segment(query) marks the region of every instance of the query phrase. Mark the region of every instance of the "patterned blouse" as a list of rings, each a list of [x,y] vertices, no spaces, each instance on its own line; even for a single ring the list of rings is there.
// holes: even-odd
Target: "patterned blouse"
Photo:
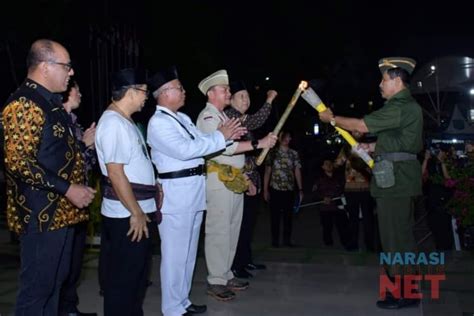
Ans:
[[[271,167],[270,187],[276,190],[283,191],[295,191],[295,168],[301,168],[301,162],[298,153],[292,149],[284,150],[279,147],[272,150],[267,157],[265,164],[266,166]]]
[[[240,113],[239,111],[232,107],[227,107],[224,111],[226,115],[230,118],[241,118],[241,124],[248,129],[248,133],[241,138],[244,140],[254,140],[254,136],[251,131],[260,128],[265,122],[269,116],[271,112],[271,104],[266,102],[256,113],[249,115]],[[246,152],[246,159],[244,169],[245,174],[247,175],[257,188],[257,191],[260,191],[261,185],[261,179],[257,169],[256,160],[254,152]]]
[[[87,185],[88,174],[93,168],[97,162],[96,152],[95,151],[95,147],[86,147],[82,140],[84,133],[84,129],[77,121],[77,116],[73,112],[69,113],[73,128],[73,132],[81,148],[81,152],[85,163],[84,165],[85,179]]]

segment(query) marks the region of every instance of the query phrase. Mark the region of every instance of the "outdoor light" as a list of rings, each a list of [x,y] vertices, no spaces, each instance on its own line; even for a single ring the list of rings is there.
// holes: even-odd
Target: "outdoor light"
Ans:
[[[474,109],[470,109],[469,112],[469,118],[471,122],[474,122]]]
[[[269,81],[270,79],[270,77],[265,77],[265,81]]]
[[[474,88],[471,88],[469,91],[470,96],[471,95],[474,95]]]
[[[456,144],[457,143],[457,139],[453,138],[455,139],[452,139],[452,143]]]
[[[437,70],[436,69],[436,66],[435,65],[431,65],[430,69],[433,71]]]

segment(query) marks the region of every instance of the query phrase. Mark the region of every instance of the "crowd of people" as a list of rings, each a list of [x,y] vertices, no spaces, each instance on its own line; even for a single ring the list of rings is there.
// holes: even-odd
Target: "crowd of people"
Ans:
[[[89,205],[97,192],[88,185],[87,174],[96,162],[101,172],[102,215],[100,269],[105,315],[143,315],[142,305],[149,279],[152,251],[152,235],[159,234],[161,242],[161,277],[162,311],[164,315],[188,315],[204,313],[207,306],[195,304],[189,299],[202,223],[204,227],[204,250],[207,269],[207,294],[220,301],[235,300],[235,292],[248,289],[252,269],[266,269],[265,265],[254,262],[251,251],[252,231],[260,193],[269,204],[271,223],[271,243],[273,247],[292,247],[292,220],[295,201],[305,199],[299,153],[290,147],[292,135],[287,131],[257,139],[253,131],[261,127],[269,117],[277,91],[269,90],[264,105],[253,114],[247,114],[250,104],[249,92],[242,81],[230,82],[227,70],[219,70],[203,79],[197,86],[207,100],[195,123],[180,110],[185,104],[186,91],[174,66],[158,71],[149,78],[138,69],[122,69],[112,75],[111,101],[97,123],[84,130],[73,113],[81,103],[80,85],[72,79],[74,72],[68,50],[58,42],[42,38],[32,44],[27,58],[28,74],[20,88],[9,97],[2,112],[7,189],[7,216],[9,228],[20,235],[21,264],[15,315],[96,315],[78,311],[77,283],[80,275]],[[329,109],[319,114],[321,120],[360,135],[370,132],[378,137],[376,143],[360,145],[375,156],[376,166],[372,169],[346,147],[336,157],[323,157],[320,173],[314,182],[312,199],[321,200],[320,213],[324,245],[333,246],[332,227],[336,226],[341,244],[349,251],[359,250],[359,226],[361,217],[366,251],[376,251],[378,243],[375,232],[379,231],[381,247],[385,252],[414,252],[413,223],[414,199],[422,194],[422,172],[428,178],[435,173],[449,179],[442,152],[433,166],[428,152],[422,168],[416,156],[422,149],[422,111],[407,89],[410,75],[415,67],[414,59],[397,57],[380,60],[379,67],[382,73],[381,94],[388,101],[382,108],[359,119],[337,116]],[[150,95],[155,100],[156,110],[149,121],[145,137],[131,116],[140,111]],[[399,308],[419,304],[417,299],[387,297],[376,304],[382,308]],[[256,164],[255,153],[273,147],[264,163],[263,183]],[[431,181],[427,194],[439,197],[440,187]],[[387,275],[393,278],[395,272],[387,267]],[[441,234],[439,243],[447,242]],[[446,218],[434,222],[445,224]],[[449,248],[449,244],[440,244],[441,248]],[[281,221],[283,225],[282,239],[280,235]],[[428,198],[433,204],[439,200]]]

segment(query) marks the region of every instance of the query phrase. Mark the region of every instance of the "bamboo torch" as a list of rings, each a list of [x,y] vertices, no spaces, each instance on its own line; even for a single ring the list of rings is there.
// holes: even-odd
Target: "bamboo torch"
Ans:
[[[336,131],[347,141],[352,148],[353,153],[354,151],[371,169],[374,165],[374,162],[368,153],[359,147],[359,143],[354,139],[350,133],[343,129],[339,127],[335,126]],[[321,100],[320,98],[310,86],[302,93],[302,97],[314,108],[319,112],[324,112],[327,108]]]
[[[276,135],[278,135],[278,134],[283,126],[301,94],[305,89],[307,86],[307,82],[305,81],[301,81],[298,87],[292,97],[290,101],[272,133]],[[269,151],[268,147],[261,152],[256,161],[256,163],[259,167],[262,164],[265,158]]]

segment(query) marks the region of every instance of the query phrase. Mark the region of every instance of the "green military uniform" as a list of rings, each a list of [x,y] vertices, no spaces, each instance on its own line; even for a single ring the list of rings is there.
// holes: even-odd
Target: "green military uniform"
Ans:
[[[410,252],[415,250],[415,242],[413,233],[414,219],[414,197],[421,194],[421,168],[419,160],[393,161],[395,184],[390,188],[379,188],[373,179],[371,186],[371,194],[376,199],[378,219],[382,246],[384,252]],[[408,89],[404,89],[388,99],[382,108],[364,117],[364,121],[370,133],[375,133],[378,137],[375,149],[375,156],[388,153],[402,153],[417,154],[423,149],[422,134],[423,122],[422,109],[411,95]],[[392,266],[391,274],[395,272]],[[383,71],[383,67],[379,65]]]

